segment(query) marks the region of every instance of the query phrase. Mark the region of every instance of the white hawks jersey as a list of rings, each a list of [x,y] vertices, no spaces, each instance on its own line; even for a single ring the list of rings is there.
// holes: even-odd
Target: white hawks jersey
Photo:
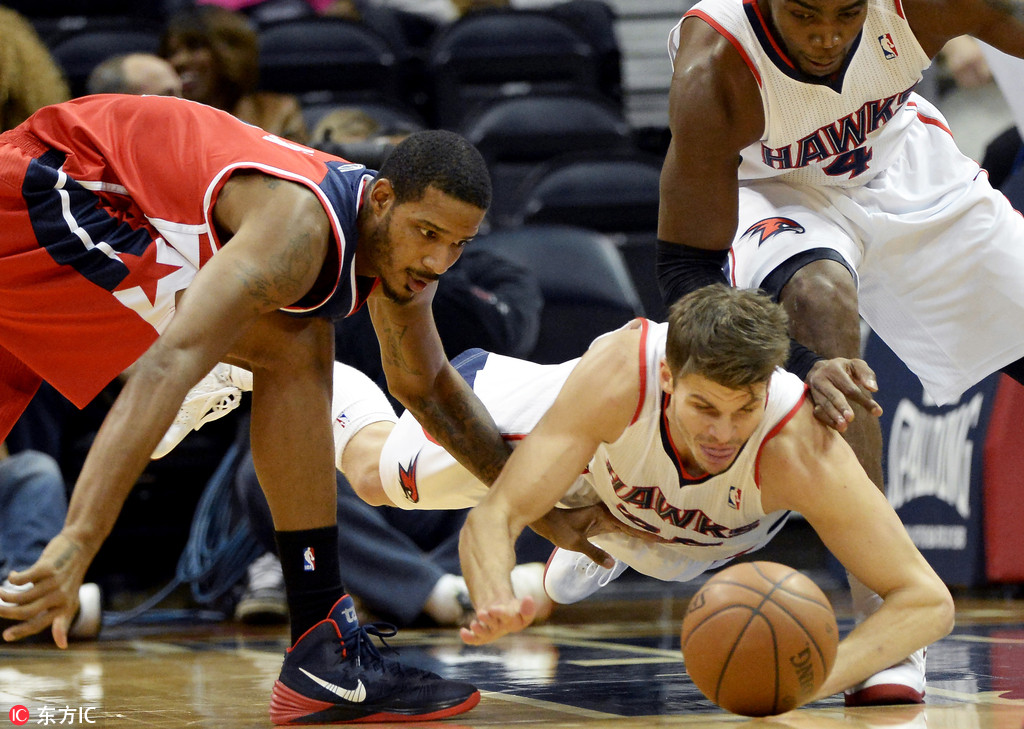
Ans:
[[[760,140],[743,150],[739,174],[740,181],[784,176],[787,182],[814,185],[852,186],[864,184],[891,162],[902,146],[902,133],[917,115],[907,103],[930,60],[908,25],[900,0],[868,0],[866,22],[843,67],[827,79],[804,74],[789,57],[754,0],[702,0],[686,13],[669,35],[669,53],[674,60],[679,41],[680,25],[689,19],[701,19],[727,38],[740,53],[759,85],[766,125]]]
[[[586,470],[561,499],[561,506],[576,507],[604,502],[613,514],[626,523],[675,541],[658,545],[620,534],[595,536],[592,541],[637,570],[662,580],[687,580],[738,555],[764,546],[790,515],[786,510],[765,514],[761,507],[757,468],[761,449],[804,401],[805,385],[794,375],[778,370],[770,381],[765,416],[728,471],[716,476],[692,476],[684,470],[668,433],[658,372],[664,353],[668,325],[641,319],[640,366],[637,407],[631,423],[617,440],[599,447]],[[393,504],[406,509],[451,509],[475,506],[488,489],[427,435],[407,410],[384,446],[380,460],[381,481]],[[542,365],[472,349],[451,361],[483,403],[505,437],[513,442],[529,433],[551,405],[577,361],[553,365]]]
[[[764,546],[790,515],[785,510],[766,514],[761,508],[758,465],[763,445],[779,431],[805,400],[805,384],[793,374],[778,369],[770,380],[764,417],[727,471],[717,475],[688,474],[670,437],[665,411],[670,397],[659,388],[659,365],[665,354],[667,323],[650,324],[641,348],[640,402],[636,417],[616,441],[599,446],[584,478],[618,519],[674,542],[670,544],[654,544],[604,535],[592,540],[638,571],[663,580],[686,580],[723,561]]]

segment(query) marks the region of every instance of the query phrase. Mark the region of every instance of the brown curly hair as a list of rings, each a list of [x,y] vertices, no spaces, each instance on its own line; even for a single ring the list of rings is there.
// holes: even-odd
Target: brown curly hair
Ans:
[[[256,90],[259,79],[259,44],[257,32],[245,15],[213,5],[203,5],[177,13],[171,17],[162,35],[159,53],[163,58],[170,58],[176,45],[191,48],[207,48],[211,51],[219,76],[217,92],[223,96],[228,108],[232,108],[242,97]]]
[[[11,129],[27,119],[34,112],[44,106],[68,100],[70,96],[69,88],[61,69],[29,21],[12,9],[0,6],[0,131]]]

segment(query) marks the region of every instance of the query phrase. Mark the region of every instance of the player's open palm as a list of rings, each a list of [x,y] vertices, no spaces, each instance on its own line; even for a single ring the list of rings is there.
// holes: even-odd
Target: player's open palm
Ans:
[[[514,598],[478,606],[475,617],[468,626],[460,629],[460,636],[465,643],[472,645],[480,645],[491,642],[507,634],[520,631],[532,623],[536,615],[536,606],[533,596],[527,596],[521,599]]]

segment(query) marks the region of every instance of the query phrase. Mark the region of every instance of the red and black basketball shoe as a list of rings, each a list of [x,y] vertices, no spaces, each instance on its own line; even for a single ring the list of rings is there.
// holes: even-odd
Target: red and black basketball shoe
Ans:
[[[447,680],[431,672],[402,664],[381,654],[371,641],[370,634],[382,639],[397,633],[393,626],[359,625],[352,599],[346,595],[334,605],[328,617],[311,628],[287,651],[281,673],[273,688],[270,710],[271,719],[276,724],[307,724],[418,721],[440,719],[460,714],[474,707],[481,700],[478,690],[468,683]]]

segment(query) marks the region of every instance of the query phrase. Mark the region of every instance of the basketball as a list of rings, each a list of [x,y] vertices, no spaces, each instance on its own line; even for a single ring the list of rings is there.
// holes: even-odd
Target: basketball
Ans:
[[[786,712],[807,702],[821,686],[834,664],[838,643],[838,630],[834,612],[826,596],[812,580],[797,570],[774,562],[756,561],[731,566],[710,578],[691,599],[681,627],[681,645],[685,668],[696,686],[711,701],[730,712],[747,716],[767,716]]]

